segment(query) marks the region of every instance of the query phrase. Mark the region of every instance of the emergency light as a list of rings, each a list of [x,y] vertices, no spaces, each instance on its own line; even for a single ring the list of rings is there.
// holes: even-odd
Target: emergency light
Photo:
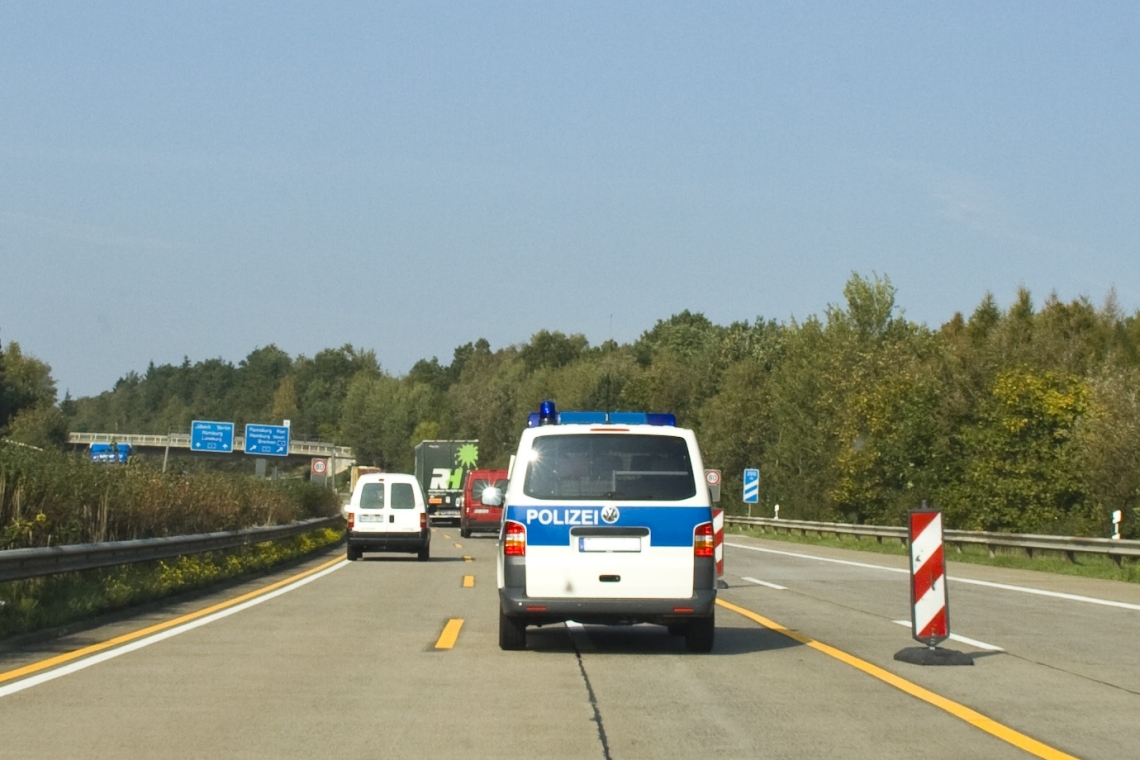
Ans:
[[[558,412],[553,401],[546,400],[541,403],[539,412],[531,413],[528,417],[528,427],[538,427],[544,425],[587,424],[593,425],[599,424],[637,425],[642,424],[664,426],[676,426],[675,414],[669,413],[578,411]]]

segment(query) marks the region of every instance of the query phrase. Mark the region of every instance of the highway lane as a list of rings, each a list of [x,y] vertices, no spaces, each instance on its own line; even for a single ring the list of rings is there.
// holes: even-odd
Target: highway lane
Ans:
[[[465,757],[678,758],[712,754],[721,757],[839,757],[1016,758],[1030,754],[876,678],[725,608],[718,608],[718,643],[712,655],[687,655],[681,641],[654,627],[553,626],[530,631],[527,652],[499,651],[492,537],[458,538],[458,530],[436,529],[431,563],[396,555],[370,555],[360,563],[334,562],[324,576],[261,604],[77,672],[0,697],[0,734],[4,758],[266,757]],[[1060,645],[1018,651],[1019,641],[983,624],[986,607],[1043,601],[1009,602],[983,587],[951,590],[955,629],[962,614],[969,624],[962,633],[1011,647],[1010,654],[987,655],[970,668],[919,668],[892,661],[893,652],[912,643],[907,630],[890,622],[906,616],[906,575],[731,547],[723,598],[905,677],[1077,757],[1129,757],[1137,730],[1115,719],[1138,706],[1137,695],[1068,667],[1083,664],[1097,674],[1106,655],[1089,653],[1064,660],[1065,669],[1037,662]],[[0,654],[1,673],[235,596],[259,584],[251,584],[40,646]],[[731,542],[780,551],[813,552],[866,563],[901,564],[894,558],[732,537]],[[441,634],[461,621],[452,647],[439,650]],[[783,592],[741,580],[744,575],[789,587]],[[1107,717],[1079,715],[1090,698]],[[1090,605],[1068,612],[1075,630]],[[0,692],[22,681],[0,677]]]
[[[1140,708],[1140,649],[1133,644],[1140,633],[1140,587],[1131,584],[949,562],[948,572],[952,632],[1001,648],[1000,654],[954,641],[944,646],[976,655],[973,668],[925,668],[892,661],[894,652],[911,644],[908,630],[892,622],[909,618],[909,585],[905,558],[729,536],[729,582],[769,616],[968,705],[997,720],[1081,757],[1124,757],[1136,755],[1140,732],[1134,718]],[[784,592],[746,582],[741,575],[787,587]],[[1084,597],[1090,601],[1034,594],[1029,591]],[[1124,607],[1097,605],[1092,600],[1128,605]]]

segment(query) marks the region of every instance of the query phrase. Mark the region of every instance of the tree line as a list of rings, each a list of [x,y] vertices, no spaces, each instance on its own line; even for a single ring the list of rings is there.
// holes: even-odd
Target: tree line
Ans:
[[[354,447],[360,463],[410,470],[414,443],[429,438],[479,438],[482,465],[505,465],[529,414],[547,397],[564,409],[619,409],[675,412],[681,425],[696,429],[707,466],[723,469],[728,509],[739,511],[742,470],[752,466],[761,469],[761,514],[780,503],[782,517],[899,525],[923,500],[942,509],[950,528],[1106,536],[1114,510],[1123,511],[1125,535],[1140,536],[1140,398],[1140,313],[1124,314],[1111,294],[1100,307],[1083,297],[1066,303],[1051,295],[1038,307],[1024,288],[1006,310],[988,294],[975,309],[934,329],[905,319],[888,277],[851,275],[842,302],[802,321],[757,320],[720,325],[687,310],[658,322],[632,343],[591,346],[584,336],[541,330],[524,344],[493,350],[483,338],[456,348],[450,362],[422,359],[403,377],[385,371],[374,353],[346,346],[294,358],[272,345],[254,351],[236,365],[218,359],[148,367],[144,374],[129,373],[104,394],[56,403],[49,371],[9,343],[0,363],[0,421],[13,439],[50,444],[63,431],[158,433],[187,429],[194,418],[279,424],[289,418],[296,438],[309,437]],[[31,385],[41,390],[31,403]]]

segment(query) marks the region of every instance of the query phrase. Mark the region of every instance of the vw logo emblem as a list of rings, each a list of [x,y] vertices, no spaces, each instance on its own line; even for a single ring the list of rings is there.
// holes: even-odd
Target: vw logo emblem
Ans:
[[[603,509],[601,515],[603,521],[608,524],[613,524],[620,518],[620,512],[616,506],[608,506]]]

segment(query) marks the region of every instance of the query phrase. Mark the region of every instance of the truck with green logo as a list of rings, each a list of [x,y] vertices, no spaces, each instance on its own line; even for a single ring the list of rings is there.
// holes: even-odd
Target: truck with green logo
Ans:
[[[427,500],[427,512],[432,523],[451,521],[458,525],[462,514],[462,495],[467,472],[478,467],[478,440],[425,440],[415,446],[415,475],[421,486]]]

